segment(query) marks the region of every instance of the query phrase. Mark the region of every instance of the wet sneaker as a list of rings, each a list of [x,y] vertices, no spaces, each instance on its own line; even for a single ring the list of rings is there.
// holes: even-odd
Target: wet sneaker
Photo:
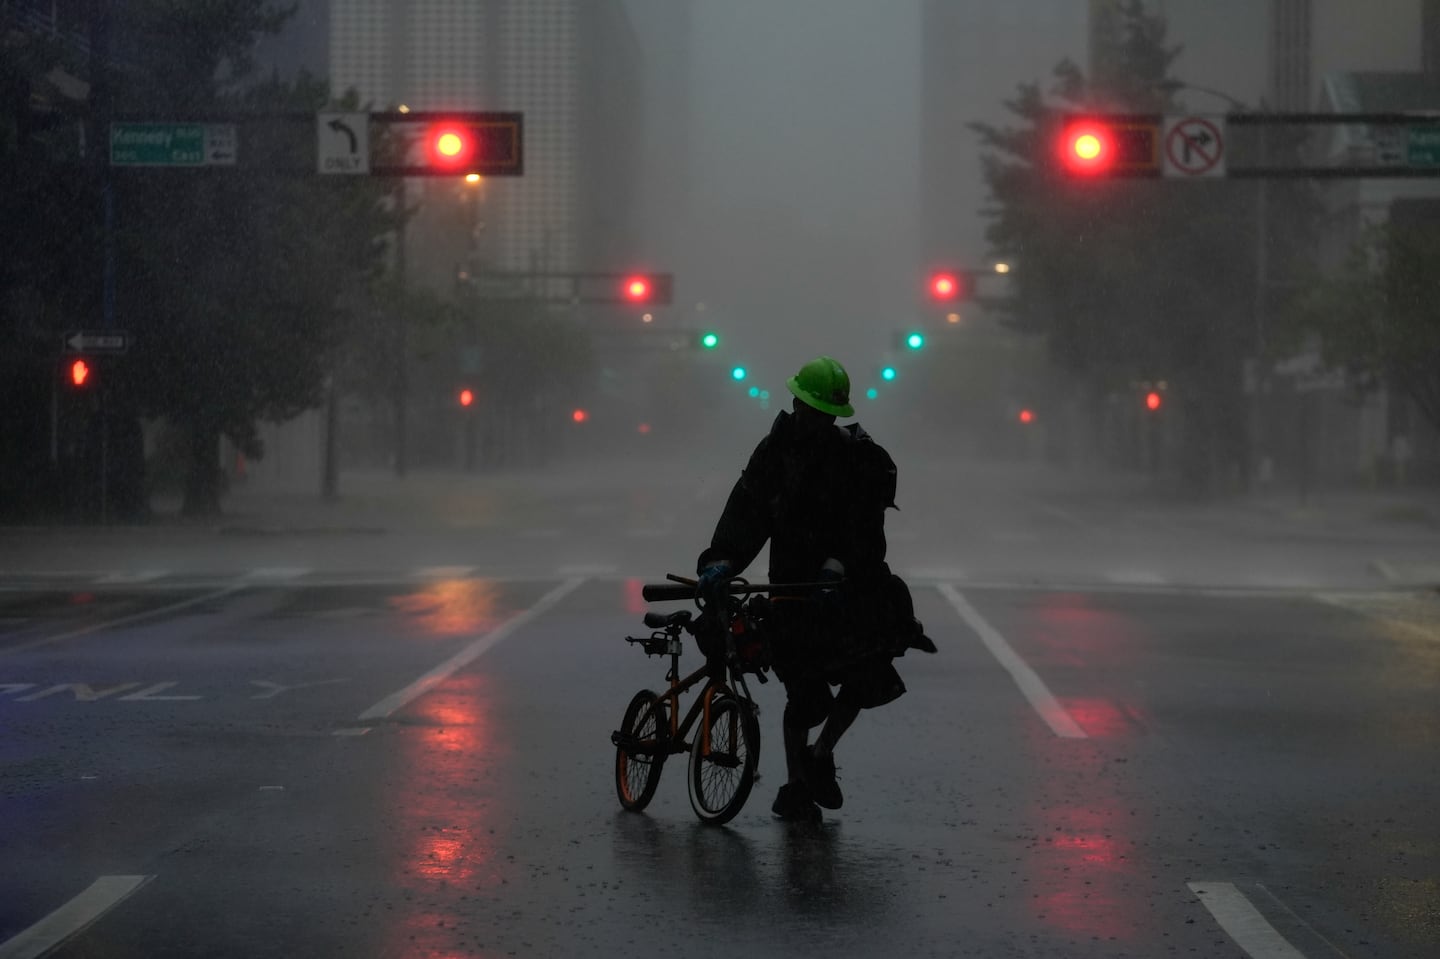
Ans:
[[[786,821],[817,822],[821,820],[820,808],[813,802],[804,786],[800,784],[787,783],[782,785],[772,806],[772,812],[778,817]]]
[[[806,783],[814,802],[827,809],[840,809],[843,803],[843,796],[838,785],[836,768],[832,754],[821,758],[812,749],[808,754],[805,769]]]

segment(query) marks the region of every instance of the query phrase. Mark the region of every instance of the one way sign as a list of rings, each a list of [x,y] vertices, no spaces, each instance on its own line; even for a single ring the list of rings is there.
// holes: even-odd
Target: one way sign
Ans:
[[[111,331],[72,331],[65,334],[64,342],[68,351],[79,353],[122,353],[129,347],[129,336],[126,331]]]
[[[369,118],[368,113],[317,113],[317,154],[318,172],[322,174],[347,174],[364,175],[370,173],[370,153],[368,140]]]

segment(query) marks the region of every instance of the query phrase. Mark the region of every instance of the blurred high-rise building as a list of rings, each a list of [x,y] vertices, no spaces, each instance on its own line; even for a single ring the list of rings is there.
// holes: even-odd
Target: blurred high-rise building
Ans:
[[[929,262],[917,265],[917,274],[933,265],[979,265],[987,254],[982,211],[988,200],[982,173],[980,138],[969,126],[976,121],[1006,126],[1020,121],[1004,107],[1022,83],[1037,83],[1045,91],[1060,60],[1077,57],[1085,41],[1086,9],[1083,5],[1042,0],[1019,0],[996,4],[957,3],[952,0],[923,0],[922,13],[919,216],[921,238],[920,255]]]
[[[633,257],[637,240],[635,215],[642,120],[639,47],[622,0],[331,0],[330,58],[332,86],[338,93],[353,87],[372,109],[521,111],[524,115],[525,167],[523,176],[487,182],[479,254],[488,269],[555,273],[622,268]]]

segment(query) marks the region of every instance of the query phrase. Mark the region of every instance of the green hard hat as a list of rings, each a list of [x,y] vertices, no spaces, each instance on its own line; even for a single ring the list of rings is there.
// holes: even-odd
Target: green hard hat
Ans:
[[[821,356],[805,364],[796,375],[787,381],[787,386],[792,394],[808,405],[822,412],[837,416],[854,416],[854,410],[849,401],[850,384],[848,374],[842,365],[833,358]]]

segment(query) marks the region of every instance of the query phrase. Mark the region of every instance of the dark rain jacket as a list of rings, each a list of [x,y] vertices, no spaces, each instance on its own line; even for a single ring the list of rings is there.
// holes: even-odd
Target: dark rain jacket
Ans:
[[[854,584],[887,577],[884,510],[895,507],[896,469],[892,458],[857,424],[839,425],[807,437],[796,429],[794,414],[781,411],[768,434],[758,444],[730,494],[709,546],[700,556],[697,569],[716,559],[728,559],[737,575],[747,567],[770,540],[770,582],[814,582],[827,558],[842,562],[846,579]]]

